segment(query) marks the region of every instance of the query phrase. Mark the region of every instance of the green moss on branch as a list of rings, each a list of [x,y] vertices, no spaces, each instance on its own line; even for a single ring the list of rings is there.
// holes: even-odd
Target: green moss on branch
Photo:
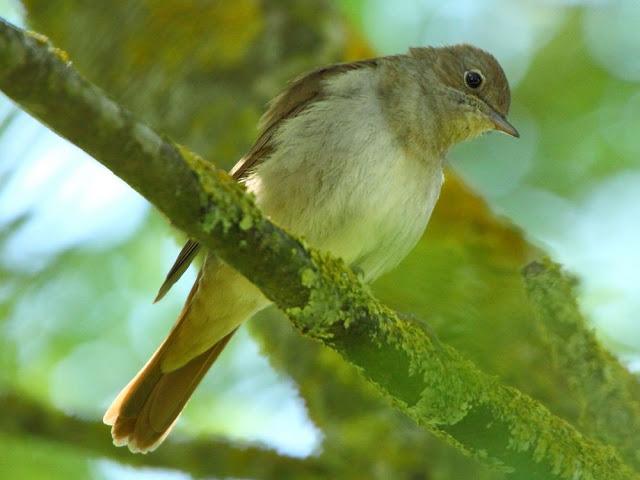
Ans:
[[[603,347],[587,324],[577,305],[571,279],[553,262],[547,260],[530,264],[524,271],[529,296],[537,309],[537,316],[543,337],[551,348],[555,362],[562,371],[582,408],[581,429],[600,440],[616,447],[627,461],[636,467],[640,468],[640,399],[634,397],[632,392],[637,386],[637,380]]]

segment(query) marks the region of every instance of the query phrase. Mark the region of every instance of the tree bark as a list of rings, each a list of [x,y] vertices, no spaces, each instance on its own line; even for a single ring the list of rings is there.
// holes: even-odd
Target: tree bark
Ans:
[[[601,441],[616,447],[628,463],[638,469],[640,465],[640,406],[638,394],[639,382],[614,356],[605,349],[588,326],[577,305],[571,281],[562,273],[560,266],[548,261],[532,263],[525,268],[524,274],[530,298],[537,308],[538,325],[552,352],[554,361],[563,372],[573,393],[574,401],[581,406],[580,426],[583,431]]]

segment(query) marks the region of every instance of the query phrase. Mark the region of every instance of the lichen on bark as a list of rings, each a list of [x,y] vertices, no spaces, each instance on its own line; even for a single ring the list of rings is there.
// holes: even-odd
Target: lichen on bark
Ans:
[[[536,307],[537,317],[541,335],[547,343],[557,366],[565,375],[574,395],[574,400],[581,406],[580,428],[586,433],[617,448],[626,460],[636,468],[640,467],[640,399],[633,397],[638,387],[638,380],[610,353],[602,345],[581,313],[576,301],[574,290],[575,279],[564,273],[559,265],[549,260],[530,263],[523,271],[529,296]]]

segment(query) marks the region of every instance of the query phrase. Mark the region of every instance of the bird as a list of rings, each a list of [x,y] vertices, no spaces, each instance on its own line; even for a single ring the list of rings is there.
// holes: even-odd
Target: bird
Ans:
[[[260,121],[257,141],[229,172],[253,194],[257,205],[275,224],[304,239],[308,245],[340,257],[369,283],[397,265],[417,243],[426,227],[444,181],[443,166],[450,147],[493,130],[517,137],[519,133],[507,119],[511,98],[509,84],[501,65],[490,53],[468,44],[438,47],[413,47],[405,53],[325,66],[298,77],[270,103]],[[175,325],[150,359],[118,395],[104,415],[103,422],[110,426],[114,444],[142,454],[156,449],[168,435],[193,392],[243,322],[272,303],[250,281],[211,252],[204,252],[204,261]],[[180,277],[202,248],[196,240],[187,240],[160,289],[156,301],[160,300]]]

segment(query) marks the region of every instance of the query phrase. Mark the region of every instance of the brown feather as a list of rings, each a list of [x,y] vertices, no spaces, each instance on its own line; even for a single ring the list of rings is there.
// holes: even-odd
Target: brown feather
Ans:
[[[166,373],[161,371],[161,351],[158,352],[125,390],[114,412],[113,407],[108,411],[109,420],[105,414],[105,423],[112,423],[112,436],[116,445],[128,445],[132,452],[147,452],[156,448],[167,435],[193,392],[213,363],[218,357],[236,330],[234,330],[205,352],[199,355],[180,368]]]
[[[143,368],[120,393],[105,414],[103,421],[112,427],[112,437],[116,445],[128,445],[132,452],[147,452],[156,448],[167,435],[193,392],[213,363],[218,357],[233,335],[235,330],[225,336],[209,349],[175,370],[168,372],[162,371],[162,361],[168,346],[172,345],[174,338],[190,311],[191,302],[197,290],[201,275],[200,273],[192,288],[179,319],[167,338]]]
[[[376,58],[349,63],[341,63],[324,67],[305,74],[292,81],[288,88],[270,102],[269,107],[260,121],[260,134],[254,145],[250,150],[230,171],[233,177],[239,180],[246,177],[250,172],[269,156],[273,148],[272,141],[274,135],[282,121],[295,117],[305,110],[311,104],[323,98],[323,83],[330,77],[356,69],[376,66],[378,62]]]
[[[179,279],[189,266],[200,250],[200,245],[197,241],[189,239],[183,247],[170,270],[167,274],[165,279],[159,290],[157,295],[153,303],[156,303],[164,297],[171,288]]]
[[[149,402],[150,407],[149,414],[152,428],[156,431],[165,431],[171,426],[184,407],[187,401],[213,363],[217,359],[237,330],[233,330],[205,352],[178,369],[164,374],[158,383],[154,392],[157,397],[157,401]]]
[[[184,365],[171,372],[163,372],[161,362],[190,311],[191,302],[198,288],[202,273],[200,272],[190,292],[180,316],[170,333],[148,362],[120,393],[108,409],[103,418],[104,423],[112,426],[111,432],[115,444],[119,446],[128,445],[131,452],[146,452],[154,449],[167,435],[182,409],[205,374],[226,345],[235,331],[228,334],[206,351],[194,358]]]

